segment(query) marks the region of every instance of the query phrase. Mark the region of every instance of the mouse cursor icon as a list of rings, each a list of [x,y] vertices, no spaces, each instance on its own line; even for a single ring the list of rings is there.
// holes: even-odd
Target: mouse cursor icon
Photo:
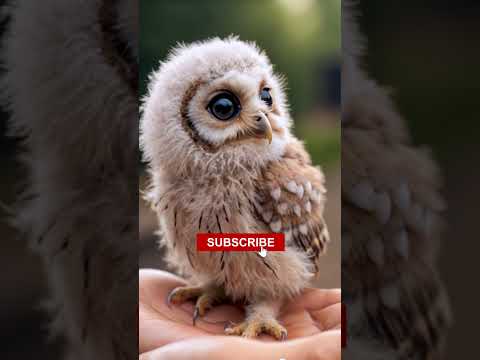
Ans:
[[[262,247],[261,246],[261,251],[257,253],[263,258],[265,258],[267,254],[267,250]]]

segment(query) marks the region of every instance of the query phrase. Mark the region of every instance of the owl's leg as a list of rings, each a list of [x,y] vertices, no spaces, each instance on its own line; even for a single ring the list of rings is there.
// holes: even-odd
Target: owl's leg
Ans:
[[[207,285],[205,286],[199,286],[195,287],[185,286],[175,288],[169,295],[167,300],[168,304],[180,304],[192,300],[196,300],[194,313],[193,316],[193,325],[195,325],[197,319],[204,316],[208,310],[212,308],[215,305],[220,304],[226,301],[226,296],[223,289],[217,286]]]
[[[285,340],[287,337],[287,330],[275,319],[278,314],[279,304],[274,302],[262,302],[249,305],[246,310],[247,315],[245,321],[237,325],[229,326],[225,327],[225,333],[228,335],[238,335],[249,338],[255,338],[263,333],[268,334],[279,340]]]

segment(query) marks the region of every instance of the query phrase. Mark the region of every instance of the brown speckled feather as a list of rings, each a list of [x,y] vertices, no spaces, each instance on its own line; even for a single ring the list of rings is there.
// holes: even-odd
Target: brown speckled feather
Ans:
[[[280,161],[273,163],[264,170],[261,178],[257,185],[257,213],[258,219],[268,225],[272,231],[284,233],[287,247],[292,245],[307,253],[315,267],[315,272],[318,273],[318,264],[320,256],[326,249],[329,239],[329,235],[326,224],[323,218],[323,212],[325,201],[324,177],[320,169],[311,165],[310,159],[300,142],[292,142],[287,148],[285,154]]]

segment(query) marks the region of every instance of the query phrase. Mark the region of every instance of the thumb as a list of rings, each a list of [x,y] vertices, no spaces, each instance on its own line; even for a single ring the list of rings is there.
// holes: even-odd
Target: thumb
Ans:
[[[227,337],[219,336],[200,338],[177,342],[167,345],[153,351],[141,355],[139,360],[224,360],[227,356],[229,360],[275,360],[284,359],[288,360],[292,359],[299,360],[341,360],[341,335],[340,330],[332,330],[316,335],[300,339],[288,341],[280,343],[276,342],[263,342],[236,337]]]
[[[218,336],[210,336],[208,337],[196,338],[172,343],[161,347],[155,350],[140,355],[139,360],[223,360],[228,355],[229,360],[235,360],[240,358],[244,360],[246,355],[245,350],[248,346],[244,345],[252,341],[241,338]],[[257,360],[254,358],[249,358],[249,360]],[[255,346],[253,340],[251,345]]]
[[[283,358],[287,360],[291,359],[308,360],[341,360],[341,330],[330,330],[319,334],[282,343],[277,343],[283,353],[280,359]]]

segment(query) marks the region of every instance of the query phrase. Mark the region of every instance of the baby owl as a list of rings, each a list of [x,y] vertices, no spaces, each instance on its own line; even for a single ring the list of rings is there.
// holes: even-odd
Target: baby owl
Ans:
[[[268,57],[254,45],[232,37],[227,39],[214,39],[176,48],[150,79],[149,91],[143,102],[140,141],[153,178],[147,197],[157,212],[163,234],[161,242],[166,247],[168,262],[189,279],[189,286],[174,289],[168,299],[172,303],[196,300],[193,322],[215,304],[227,300],[244,303],[246,307],[246,321],[226,328],[226,334],[254,337],[263,332],[284,340],[288,332],[275,320],[281,304],[301,291],[318,272],[319,257],[325,250],[329,237],[323,214],[325,199],[324,177],[319,167],[314,167],[303,145],[290,131],[291,123],[281,79],[274,73]],[[285,233],[285,252],[271,252],[265,258],[254,252],[196,252],[196,233]]]

